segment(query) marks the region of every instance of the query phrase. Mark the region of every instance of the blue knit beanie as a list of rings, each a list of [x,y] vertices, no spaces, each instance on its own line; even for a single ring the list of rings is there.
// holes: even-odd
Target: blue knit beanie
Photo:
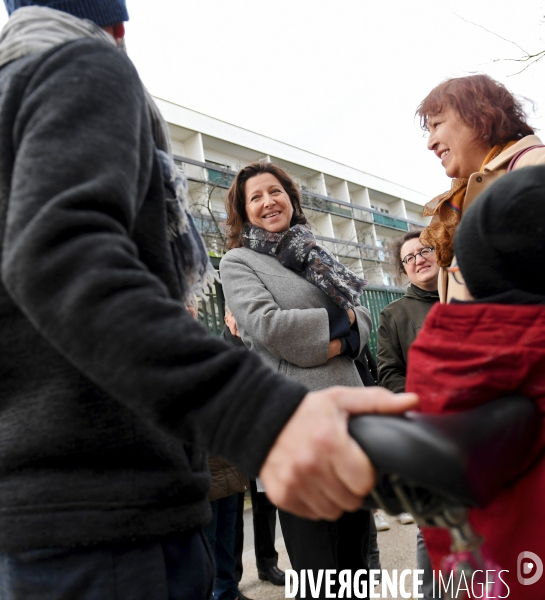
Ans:
[[[126,0],[4,0],[9,15],[19,8],[31,6],[42,6],[58,10],[72,15],[76,17],[90,20],[102,27],[103,26],[113,25],[127,21],[129,19],[126,7]]]

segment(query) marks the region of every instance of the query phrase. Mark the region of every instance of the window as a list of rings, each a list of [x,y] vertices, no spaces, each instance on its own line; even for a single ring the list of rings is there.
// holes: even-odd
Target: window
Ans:
[[[372,204],[371,203],[371,208],[374,210],[379,211],[382,213],[389,214],[389,209],[384,207],[385,206],[380,206]]]

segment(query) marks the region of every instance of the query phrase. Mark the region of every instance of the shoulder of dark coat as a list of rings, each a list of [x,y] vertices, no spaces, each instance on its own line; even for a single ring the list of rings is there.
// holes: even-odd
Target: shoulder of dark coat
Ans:
[[[388,304],[387,306],[382,309],[381,313],[385,316],[389,316],[394,313],[402,306],[403,302],[402,302],[405,298],[405,296],[402,296],[402,297],[395,300]]]
[[[133,91],[134,85],[138,91],[142,91],[142,84],[136,69],[128,56],[114,46],[100,40],[84,38],[68,42],[38,54],[29,56],[27,66],[35,70],[34,77],[39,78],[47,78],[60,68],[71,66],[80,67],[82,80],[92,69],[96,78],[101,76],[117,89],[125,88],[129,91]]]

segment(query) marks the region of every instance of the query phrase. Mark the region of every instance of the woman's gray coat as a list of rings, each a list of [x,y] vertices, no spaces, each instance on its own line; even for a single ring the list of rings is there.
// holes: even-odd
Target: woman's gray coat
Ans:
[[[220,263],[220,271],[226,302],[235,317],[241,337],[246,346],[258,354],[272,368],[305,385],[312,391],[336,385],[363,386],[352,358],[338,356],[327,361],[329,341],[329,322],[326,308],[335,308],[335,304],[325,293],[296,273],[282,266],[276,258],[245,248],[229,250]],[[360,352],[368,340],[372,325],[368,310],[360,305],[355,310],[360,339]]]

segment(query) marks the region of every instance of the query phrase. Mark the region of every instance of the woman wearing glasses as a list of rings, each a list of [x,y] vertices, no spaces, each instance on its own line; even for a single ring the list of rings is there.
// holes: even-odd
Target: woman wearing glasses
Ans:
[[[438,289],[438,279],[439,269],[433,248],[421,244],[419,238],[421,231],[412,231],[397,239],[392,246],[392,252],[395,262],[397,274],[400,278],[404,275],[409,279],[410,284],[404,296],[383,309],[379,317],[377,362],[378,366],[378,384],[394,392],[404,392],[408,350],[422,326],[425,318],[434,303],[439,300]]]
[[[379,317],[377,362],[378,366],[378,384],[394,392],[404,392],[405,388],[408,350],[422,327],[425,319],[433,304],[439,301],[438,286],[439,269],[433,247],[423,245],[419,239],[421,231],[412,231],[395,240],[392,246],[392,252],[398,277],[406,276],[410,283],[404,296],[385,307]],[[423,570],[423,584],[419,590],[427,600],[433,596],[433,574],[421,532],[417,533],[417,568]],[[402,524],[414,522],[412,518],[405,512],[397,517]]]
[[[432,216],[432,220],[421,236],[422,244],[434,247],[437,261],[441,268],[445,269],[451,265],[453,256],[452,248],[454,233],[462,216],[473,200],[495,180],[508,171],[522,167],[545,163],[545,148],[529,124],[522,104],[500,83],[485,75],[474,75],[466,77],[448,79],[432,90],[419,106],[416,114],[420,117],[422,128],[429,132],[428,147],[439,159],[447,175],[453,180],[451,189],[433,199],[424,209],[423,216]],[[460,286],[442,269],[439,288],[442,301],[454,297],[462,299]]]

